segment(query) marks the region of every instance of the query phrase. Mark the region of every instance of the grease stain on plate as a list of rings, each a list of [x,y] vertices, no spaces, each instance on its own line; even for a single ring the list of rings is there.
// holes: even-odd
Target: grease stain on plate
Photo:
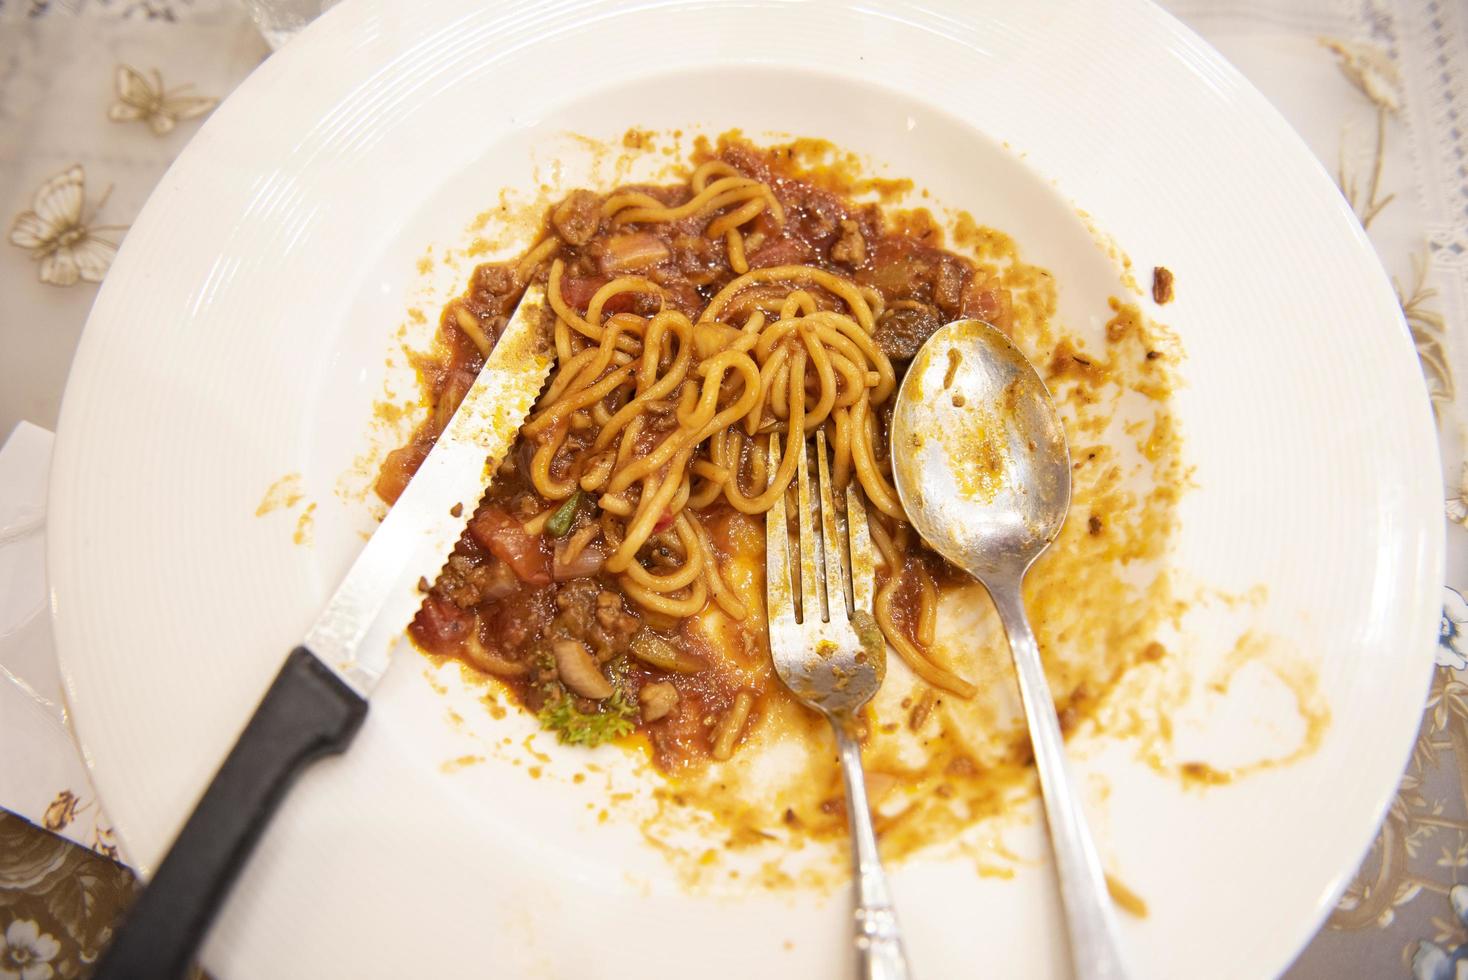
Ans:
[[[894,222],[942,242],[945,234],[1012,298],[1012,337],[1043,374],[1062,412],[1073,457],[1073,518],[1027,582],[1026,592],[1066,733],[1128,739],[1152,768],[1189,786],[1221,784],[1305,757],[1317,747],[1330,718],[1307,658],[1280,650],[1265,637],[1240,638],[1231,660],[1200,680],[1193,645],[1172,635],[1195,604],[1247,605],[1264,595],[1183,597],[1165,563],[1180,497],[1193,483],[1171,402],[1184,352],[1175,333],[1114,295],[1086,335],[1057,319],[1057,285],[1050,271],[1023,261],[1014,239],[960,211],[945,211],[946,224],[920,209],[887,212]],[[696,774],[665,777],[652,766],[646,741],[637,736],[594,750],[541,750],[530,733],[523,740],[475,735],[480,720],[450,712],[451,728],[481,742],[487,767],[505,766],[584,791],[587,821],[633,826],[689,890],[834,888],[848,880],[844,803],[827,726],[770,690],[761,693],[756,710],[761,720],[736,758]],[[893,862],[914,855],[963,858],[980,877],[1009,878],[1044,858],[1015,851],[1007,831],[1038,821],[1037,788],[1002,631],[980,586],[943,601],[936,658],[966,667],[984,693],[972,703],[917,689],[898,663],[872,708],[866,743],[872,803],[884,853]],[[536,160],[532,192],[505,192],[465,227],[463,246],[441,248],[442,265],[508,256],[533,242],[546,206],[569,189],[559,160]],[[1269,703],[1297,721],[1273,719],[1271,750],[1247,759],[1195,754],[1182,738],[1194,692],[1235,707],[1259,690],[1272,691]],[[622,184],[645,154],[665,157],[639,180],[686,175],[687,142],[708,147],[705,137],[633,130],[616,146],[572,135],[593,158],[576,186]],[[846,193],[889,205],[914,196],[911,182],[875,177],[871,163],[816,139],[782,144],[787,157]],[[493,681],[432,658],[439,684],[482,693],[489,731],[520,731],[535,721],[499,701]],[[1100,250],[1114,260],[1122,289],[1140,294],[1127,255],[1078,211]],[[425,291],[407,316],[419,337],[431,326],[421,308],[437,309],[446,299]],[[751,608],[762,609],[762,574],[737,577]],[[1145,901],[1114,878],[1115,899],[1135,914],[1145,914]],[[1096,618],[1095,609],[1120,609],[1121,615]]]
[[[302,478],[300,472],[292,472],[276,480],[265,492],[255,511],[255,517],[262,517],[276,510],[293,508],[303,497]]]

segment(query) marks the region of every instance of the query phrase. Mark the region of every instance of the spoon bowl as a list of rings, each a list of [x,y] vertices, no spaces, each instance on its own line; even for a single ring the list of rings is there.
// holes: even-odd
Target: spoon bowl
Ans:
[[[918,351],[899,389],[892,419],[892,443],[896,491],[913,526],[932,548],[982,581],[995,574],[1021,574],[1060,532],[1069,506],[1071,466],[1063,426],[1044,382],[1020,350],[1001,332],[980,320],[959,320],[940,328]]]
[[[1066,920],[1074,974],[1085,980],[1119,980],[1127,975],[1104,875],[1066,764],[1063,738],[1036,641],[1024,609],[1021,589],[1024,573],[1061,531],[1070,500],[1070,461],[1062,422],[1044,383],[1027,359],[1004,334],[982,321],[962,320],[941,327],[920,347],[898,391],[891,424],[891,453],[895,486],[909,522],[932,548],[979,580],[987,588],[1010,643],[1040,782]]]

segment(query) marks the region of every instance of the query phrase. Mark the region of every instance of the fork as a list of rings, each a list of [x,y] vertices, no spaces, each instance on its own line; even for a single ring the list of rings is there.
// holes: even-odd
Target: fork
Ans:
[[[829,476],[824,431],[816,431],[820,534],[815,531],[807,454],[803,445],[797,463],[798,577],[791,574],[786,497],[782,493],[767,514],[766,537],[767,618],[772,659],[778,677],[802,703],[826,716],[833,728],[842,768],[853,849],[853,880],[855,892],[854,939],[860,980],[903,980],[909,976],[898,924],[880,858],[866,793],[857,728],[858,712],[873,698],[885,675],[887,645],[872,615],[875,561],[865,513],[854,478],[845,489],[845,515],[838,514]],[[779,464],[778,439],[770,439],[769,472],[773,473]]]

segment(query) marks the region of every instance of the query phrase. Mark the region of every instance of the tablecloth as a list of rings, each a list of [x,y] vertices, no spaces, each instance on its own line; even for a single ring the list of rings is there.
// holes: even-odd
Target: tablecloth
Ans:
[[[9,229],[9,244],[0,244],[0,436],[10,432],[0,463],[0,796],[0,980],[84,976],[134,893],[134,885],[72,741],[44,603],[45,469],[70,358],[114,248],[153,187],[209,110],[270,53],[244,9],[228,0],[0,0],[0,224]],[[1217,47],[1271,99],[1335,176],[1394,279],[1439,423],[1448,542],[1447,582],[1436,663],[1418,742],[1378,839],[1324,927],[1285,975],[1296,979],[1346,976],[1410,976],[1418,980],[1468,979],[1468,599],[1468,464],[1468,390],[1468,309],[1468,3],[1451,0],[1172,0],[1163,4]],[[70,229],[73,245],[43,261],[35,256],[39,240]]]

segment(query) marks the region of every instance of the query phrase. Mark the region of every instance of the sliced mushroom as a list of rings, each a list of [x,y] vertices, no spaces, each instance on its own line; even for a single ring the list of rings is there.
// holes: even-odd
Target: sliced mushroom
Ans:
[[[560,680],[574,693],[593,700],[601,700],[611,696],[614,692],[612,685],[598,667],[589,649],[580,641],[568,639],[554,641],[551,646]]]
[[[678,703],[678,693],[676,687],[668,682],[656,682],[643,685],[639,693],[642,719],[645,723],[655,721],[668,715]]]

